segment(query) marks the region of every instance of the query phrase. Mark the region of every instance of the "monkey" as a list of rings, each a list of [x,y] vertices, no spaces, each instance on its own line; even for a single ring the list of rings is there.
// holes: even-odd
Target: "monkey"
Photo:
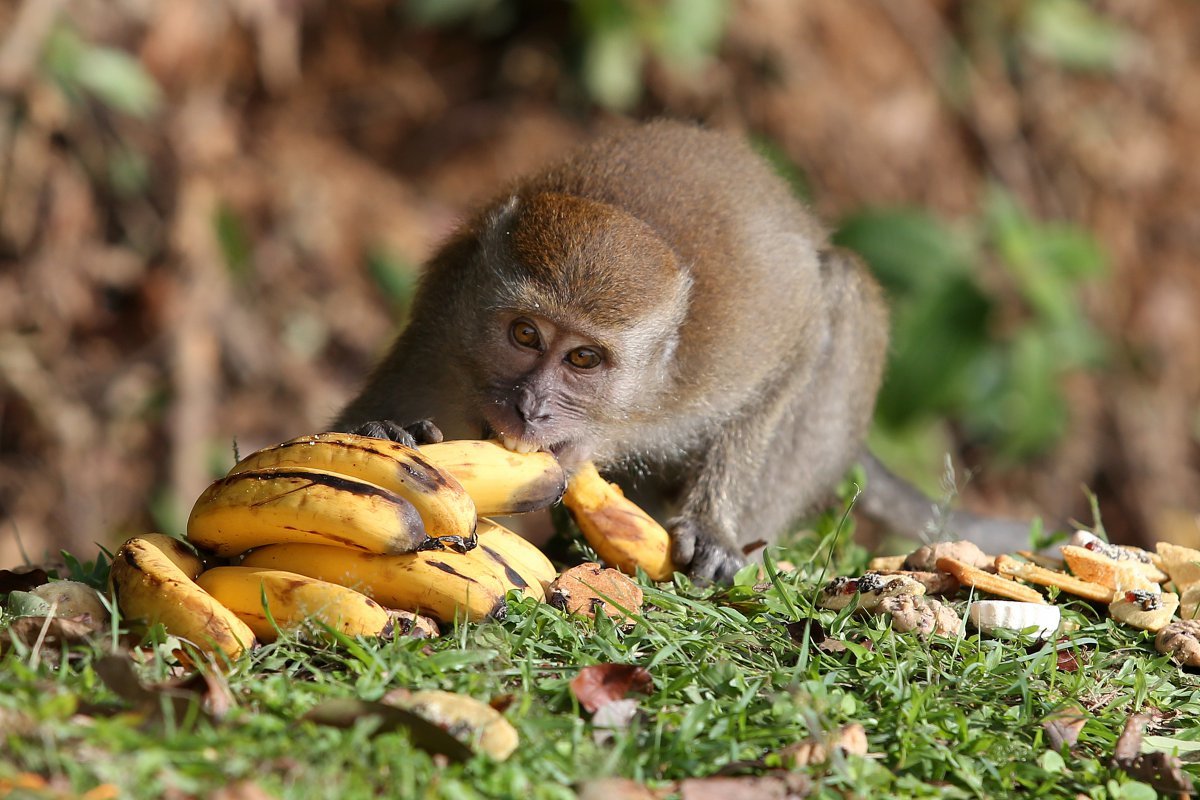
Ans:
[[[514,451],[548,450],[570,471],[589,459],[635,492],[636,499],[662,519],[671,537],[673,560],[699,582],[729,582],[740,566],[825,500],[856,461],[865,461],[869,478],[892,494],[874,498],[881,516],[896,512],[887,497],[903,499],[905,525],[918,526],[932,518],[932,503],[890,474],[863,449],[888,348],[889,316],[881,289],[857,257],[832,245],[825,229],[778,175],[739,137],[682,122],[658,120],[613,132],[512,185],[463,223],[430,258],[418,283],[408,324],[354,399],[337,416],[333,428],[420,445],[443,438],[497,438]]]

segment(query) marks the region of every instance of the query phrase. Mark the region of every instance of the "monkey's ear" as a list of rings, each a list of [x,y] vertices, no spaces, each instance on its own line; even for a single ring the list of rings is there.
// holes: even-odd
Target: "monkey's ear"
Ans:
[[[503,235],[511,230],[512,222],[520,205],[520,197],[514,193],[493,209],[487,216],[487,226],[490,231],[497,232]]]

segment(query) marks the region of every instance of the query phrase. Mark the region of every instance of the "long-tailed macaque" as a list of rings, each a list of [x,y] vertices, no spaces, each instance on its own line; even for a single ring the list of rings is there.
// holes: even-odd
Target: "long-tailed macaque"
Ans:
[[[867,497],[895,483],[862,448],[881,378],[888,338],[888,317],[879,287],[855,257],[830,245],[826,233],[762,159],[737,138],[679,123],[662,121],[624,129],[511,186],[459,229],[432,257],[422,278],[408,325],[358,396],[339,414],[334,427],[411,441],[497,436],[513,450],[549,449],[569,468],[589,459],[631,488],[650,510],[663,508],[676,562],[699,580],[728,581],[747,558],[744,548],[776,540],[792,521],[824,499],[856,460],[866,458],[871,479]],[[903,508],[891,508],[891,495],[865,504],[918,527],[931,518],[931,502],[898,483]]]

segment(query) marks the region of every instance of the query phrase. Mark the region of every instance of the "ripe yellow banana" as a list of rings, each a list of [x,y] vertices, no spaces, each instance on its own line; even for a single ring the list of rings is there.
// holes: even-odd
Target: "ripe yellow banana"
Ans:
[[[565,473],[554,456],[545,452],[515,453],[494,440],[458,440],[421,446],[420,451],[431,463],[455,476],[473,500],[479,517],[522,513],[548,507],[559,500],[565,487]]]
[[[237,616],[197,585],[173,559],[170,543],[161,542],[169,537],[155,535],[128,539],[115,554],[110,571],[110,580],[116,595],[118,606],[125,618],[142,620],[150,625],[161,623],[169,634],[190,642],[203,651],[222,654],[230,660],[235,659],[255,643],[254,633]]]
[[[431,616],[443,623],[452,622],[457,615],[471,622],[489,617],[503,618],[506,613],[505,595],[509,589],[518,588],[487,565],[468,554],[449,551],[429,551],[399,555],[372,554],[340,547],[309,544],[280,544],[261,548],[247,555],[242,565],[285,570],[356,589],[386,607],[418,612]]]
[[[573,475],[562,499],[585,538],[605,563],[631,575],[640,567],[653,581],[669,580],[675,571],[670,552],[670,540],[667,531],[643,510],[624,496],[619,487],[604,480],[589,462]]]
[[[315,620],[347,635],[377,636],[390,629],[390,618],[386,610],[365,595],[343,586],[287,571],[240,566],[229,566],[210,569],[199,576],[196,583],[229,609],[253,631],[260,641],[269,642],[277,638],[277,629],[288,630],[300,627],[306,620]]]
[[[189,579],[194,580],[203,571],[203,565],[200,558],[184,543],[178,539],[161,533],[147,533],[137,537],[157,548],[178,567],[186,574]]]
[[[475,531],[476,511],[473,501],[461,484],[448,472],[435,466],[419,451],[391,441],[345,433],[328,432],[305,436],[257,451],[235,465],[229,474],[268,469],[315,469],[347,476],[373,484],[396,494],[412,503],[420,515],[430,537],[460,537],[467,540]]]
[[[193,506],[187,527],[188,541],[227,557],[261,545],[289,542],[332,544],[377,553],[407,553],[438,543],[427,537],[424,525],[413,504],[386,489],[349,477],[315,469],[289,468],[240,472],[212,483]]]
[[[477,546],[468,554],[503,572],[509,581],[540,602],[545,601],[545,587],[557,577],[557,571],[547,557],[533,544],[518,534],[491,520],[481,518],[477,530]]]

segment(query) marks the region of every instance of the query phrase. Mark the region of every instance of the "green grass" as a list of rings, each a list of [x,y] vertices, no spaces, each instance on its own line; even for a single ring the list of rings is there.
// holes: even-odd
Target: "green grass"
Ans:
[[[122,797],[203,796],[234,781],[248,780],[277,797],[570,798],[581,780],[622,775],[668,790],[674,781],[726,771],[760,773],[776,765],[781,747],[855,721],[868,731],[870,756],[838,758],[808,769],[814,796],[1128,798],[1155,797],[1155,792],[1109,764],[1115,743],[1130,713],[1161,710],[1150,732],[1155,743],[1194,754],[1200,739],[1200,676],[1182,671],[1153,650],[1151,636],[1114,625],[1085,603],[1067,603],[1063,615],[1079,626],[1056,646],[987,639],[921,641],[913,635],[895,633],[879,618],[812,610],[812,598],[825,570],[832,534],[804,539],[781,554],[801,567],[757,589],[747,581],[730,589],[698,589],[685,581],[646,590],[647,608],[631,629],[565,617],[549,606],[513,599],[505,622],[461,626],[439,640],[347,641],[322,647],[287,639],[255,650],[227,676],[233,706],[217,720],[184,703],[137,709],[102,682],[94,667],[111,649],[119,631],[68,649],[7,646],[0,656],[0,785],[25,771],[43,776],[53,788],[12,796],[67,797],[110,783]],[[443,764],[414,746],[406,731],[376,732],[376,720],[365,716],[346,729],[320,727],[298,719],[322,700],[348,697],[375,700],[396,687],[447,689],[485,700],[512,694],[506,716],[520,732],[521,748],[501,765],[480,756],[463,763]],[[642,665],[654,676],[652,692],[635,696],[641,709],[629,728],[601,740],[568,686],[582,666],[607,662]],[[1074,750],[1059,752],[1049,746],[1043,722],[1062,709],[1080,709],[1086,720]],[[143,683],[165,681],[179,670],[167,647],[159,645],[137,669]],[[790,633],[787,623],[806,616],[818,619],[829,637],[848,646],[836,653]],[[827,572],[853,573],[862,568],[862,552],[840,547]],[[1059,668],[1059,649],[1076,655],[1077,671]],[[1194,761],[1185,769],[1200,778]]]

